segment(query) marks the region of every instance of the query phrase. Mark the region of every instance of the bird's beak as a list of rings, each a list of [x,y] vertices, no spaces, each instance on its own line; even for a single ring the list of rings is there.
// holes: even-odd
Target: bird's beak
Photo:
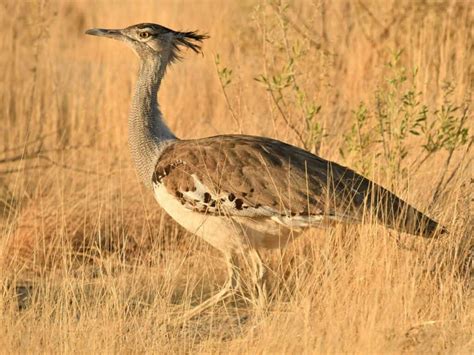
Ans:
[[[120,39],[123,35],[121,31],[122,30],[114,29],[103,29],[93,28],[95,29],[90,29],[85,32],[85,33],[89,35],[100,36],[106,37],[114,39]]]

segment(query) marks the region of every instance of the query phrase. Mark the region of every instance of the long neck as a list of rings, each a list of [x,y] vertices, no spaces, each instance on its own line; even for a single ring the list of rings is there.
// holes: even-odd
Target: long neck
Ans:
[[[153,172],[158,159],[164,148],[176,138],[164,122],[157,100],[157,95],[165,69],[158,59],[154,60],[141,60],[138,78],[130,112],[128,124],[129,146],[134,164],[138,174],[142,181],[147,187],[151,187],[152,183],[151,181]]]

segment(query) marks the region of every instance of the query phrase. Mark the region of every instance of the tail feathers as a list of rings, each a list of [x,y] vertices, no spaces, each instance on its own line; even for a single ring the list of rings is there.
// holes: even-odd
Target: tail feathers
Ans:
[[[446,228],[442,226],[436,221],[416,209],[391,192],[377,185],[373,186],[372,190],[368,195],[367,203],[370,207],[370,209],[376,216],[379,221],[388,227],[393,229],[415,235],[418,235],[427,238],[431,238],[439,236],[448,232]]]
[[[328,182],[328,196],[332,196],[328,207],[340,213],[353,216],[355,220],[363,220],[364,216],[367,212],[378,220],[382,224],[393,229],[411,234],[429,238],[436,237],[448,233],[447,229],[431,218],[416,209],[393,193],[352,170],[333,163],[329,163],[327,180]]]

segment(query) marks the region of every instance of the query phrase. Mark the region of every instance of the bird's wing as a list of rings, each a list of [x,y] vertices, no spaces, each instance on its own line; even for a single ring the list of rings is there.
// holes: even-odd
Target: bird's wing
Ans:
[[[347,168],[316,156],[302,149],[268,138],[239,135],[226,135],[194,140],[178,141],[165,149],[158,162],[153,177],[154,186],[164,186],[169,194],[175,197],[187,208],[200,213],[219,215],[255,217],[269,217],[275,219],[291,219],[305,224],[313,220],[328,217],[344,221],[361,220],[363,211],[366,207],[377,206],[376,215],[385,215],[390,221],[384,223],[390,226],[394,224],[393,220],[407,209],[413,209],[389,191]]]
[[[337,207],[337,202],[344,197],[344,192],[358,205],[365,195],[358,190],[367,188],[369,181],[361,176],[346,168],[317,157],[299,148],[271,139],[249,136],[235,135],[233,136],[218,136],[195,140],[179,141],[167,148],[163,153],[156,167],[152,182],[164,185],[169,193],[181,201],[187,208],[204,213],[246,216],[270,216],[277,214],[284,216],[336,214],[341,209]],[[338,201],[331,201],[327,195],[329,191],[338,191]]]

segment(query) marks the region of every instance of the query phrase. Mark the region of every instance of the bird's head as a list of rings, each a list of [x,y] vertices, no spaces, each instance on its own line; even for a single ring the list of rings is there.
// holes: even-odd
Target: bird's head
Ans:
[[[151,23],[144,23],[133,25],[123,29],[101,29],[95,28],[86,31],[86,34],[111,38],[122,41],[129,45],[142,60],[154,60],[158,59],[167,63],[180,59],[179,53],[182,47],[187,47],[197,53],[201,53],[201,42],[209,36],[193,31],[183,32],[175,31],[160,25]]]

